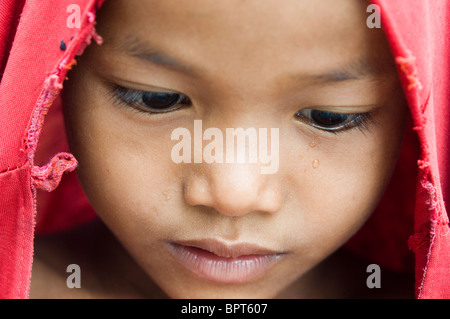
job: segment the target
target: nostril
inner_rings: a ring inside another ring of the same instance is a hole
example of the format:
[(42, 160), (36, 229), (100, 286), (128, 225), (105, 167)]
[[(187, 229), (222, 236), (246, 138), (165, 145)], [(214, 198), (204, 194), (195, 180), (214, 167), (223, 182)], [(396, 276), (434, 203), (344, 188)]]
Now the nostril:
[(192, 206), (199, 206), (210, 207), (215, 211), (228, 216), (242, 216), (253, 212), (268, 213), (273, 214), (280, 210), (283, 200), (283, 196), (277, 187), (264, 189), (249, 186), (245, 187), (237, 184), (231, 185), (208, 183), (201, 179), (190, 180), (190, 181), (184, 185), (184, 195), (186, 203)]
[(202, 205), (203, 206), (212, 206), (212, 199), (210, 193), (208, 189), (207, 182), (201, 179), (197, 178), (195, 179), (191, 179), (183, 185), (184, 198), (187, 203), (192, 206)]
[(183, 184), (185, 202), (192, 206), (203, 206), (212, 208), (212, 210), (228, 216), (240, 216), (254, 212), (273, 214), (280, 210), (283, 200), (283, 194), (281, 185), (278, 174), (274, 175), (261, 174), (258, 165), (232, 164), (207, 164), (197, 165), (184, 180), (184, 186)]

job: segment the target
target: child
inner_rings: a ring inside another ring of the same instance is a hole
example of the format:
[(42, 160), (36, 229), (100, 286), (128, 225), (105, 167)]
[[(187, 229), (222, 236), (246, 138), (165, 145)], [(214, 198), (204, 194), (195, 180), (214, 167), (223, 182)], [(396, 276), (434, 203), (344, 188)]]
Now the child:
[[(449, 295), (448, 262), (448, 222), (438, 176), (446, 178), (446, 170), (438, 165), (447, 155), (428, 148), (430, 133), (419, 125), (433, 125), (424, 121), (425, 108), (422, 91), (431, 85), (418, 71), (411, 53), (400, 46), (392, 14), (395, 4), (380, 3), (382, 12), (375, 7), (373, 19), (385, 19), (389, 32), (370, 24), (369, 3), (358, 0), (312, 2), (308, 0), (264, 1), (201, 1), (118, 0), (105, 2), (97, 14), (96, 34), (93, 28), (94, 1), (85, 1), (86, 21), (74, 39), (61, 39), (60, 51), (65, 51), (56, 77), (48, 76), (38, 105), (61, 105), (70, 153), (58, 154), (46, 167), (31, 166), (31, 179), (35, 186), (52, 191), (59, 183), (62, 172), (76, 169), (84, 194), (77, 194), (75, 183), (64, 177), (58, 189), (76, 189), (68, 198), (77, 221), (60, 221), (59, 227), (44, 227), (55, 218), (38, 210), (62, 214), (51, 195), (38, 194), (37, 231), (45, 234), (35, 239), (30, 298), (352, 298), (405, 298), (415, 296), (408, 256), (394, 249), (398, 262), (387, 263), (375, 241), (393, 244), (396, 230), (406, 246), (403, 230), (412, 234), (409, 221), (391, 231), (388, 224), (410, 215), (413, 199), (404, 200), (392, 187), (399, 179), (407, 198), (411, 193), (410, 177), (415, 178), (415, 168), (406, 165), (417, 160), (414, 154), (416, 137), (409, 123), (410, 116), (421, 145), (415, 231), (409, 242), (416, 255), (416, 297), (440, 297)], [(43, 108), (36, 126), (31, 119), (32, 138), (27, 139), (29, 162), (48, 162), (46, 141), (54, 141), (56, 128), (45, 128), (38, 148), (35, 144), (47, 109)], [(99, 218), (82, 217), (89, 209), (83, 204), (84, 195)], [(27, 297), (27, 288), (19, 294), (5, 288), (4, 297)], [(75, 265), (74, 282), (69, 281), (68, 265)], [(373, 236), (370, 225), (377, 225), (382, 216), (382, 225)], [(375, 211), (374, 220), (353, 237)], [(61, 77), (72, 67), (62, 91)], [(402, 210), (388, 208), (393, 197)], [(433, 274), (441, 274), (441, 283), (431, 283)], [(48, 114), (57, 123), (63, 123), (57, 113)], [(436, 97), (449, 89), (437, 85)], [(8, 278), (2, 274), (1, 287), (8, 287)], [(79, 53), (75, 67), (70, 54)], [(98, 42), (85, 48), (92, 38)]]

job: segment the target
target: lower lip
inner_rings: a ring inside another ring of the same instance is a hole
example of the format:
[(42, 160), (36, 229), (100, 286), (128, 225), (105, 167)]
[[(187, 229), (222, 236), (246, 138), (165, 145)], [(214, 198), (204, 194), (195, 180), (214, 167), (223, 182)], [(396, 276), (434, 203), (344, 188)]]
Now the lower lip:
[(208, 280), (220, 283), (243, 283), (255, 280), (262, 276), (281, 259), (281, 254), (256, 255), (245, 255), (234, 258), (220, 257), (206, 250), (194, 247), (179, 245), (180, 244), (168, 243), (169, 250), (176, 260), (182, 264), (186, 269), (199, 276)]

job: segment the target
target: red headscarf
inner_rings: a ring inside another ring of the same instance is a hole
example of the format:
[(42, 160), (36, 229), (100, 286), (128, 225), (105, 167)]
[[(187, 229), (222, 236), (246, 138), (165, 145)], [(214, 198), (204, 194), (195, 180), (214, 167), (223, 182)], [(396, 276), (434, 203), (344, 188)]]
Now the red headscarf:
[[(76, 159), (69, 153), (64, 131), (59, 95), (68, 71), (76, 62), (75, 58), (93, 40), (101, 44), (101, 38), (95, 32), (95, 13), (104, 0), (2, 0), (0, 8), (0, 215), (0, 298), (28, 298), (33, 256), (33, 240), (36, 233), (45, 233), (66, 229), (95, 218), (95, 213), (90, 206), (73, 171), (77, 164)], [(380, 7), (382, 23), (398, 67), (399, 74), (412, 116), (412, 127), (407, 137), (391, 184), (372, 217), (355, 237), (346, 244), (348, 248), (384, 266), (406, 271), (411, 268), (415, 259), (416, 293), (417, 298), (450, 298), (450, 233), (448, 216), (445, 205), (450, 199), (450, 85), (450, 4), (448, 0), (371, 0)], [(77, 21), (77, 9), (80, 14)]]

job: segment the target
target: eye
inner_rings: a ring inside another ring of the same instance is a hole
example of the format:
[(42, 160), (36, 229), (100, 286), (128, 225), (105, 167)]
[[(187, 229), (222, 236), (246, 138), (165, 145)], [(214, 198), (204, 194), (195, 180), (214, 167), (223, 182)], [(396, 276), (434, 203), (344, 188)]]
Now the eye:
[(306, 109), (299, 111), (295, 114), (296, 118), (316, 128), (321, 130), (330, 132), (335, 133), (342, 131), (348, 130), (355, 127), (363, 128), (367, 128), (367, 124), (370, 117), (370, 113), (337, 113), (319, 110)]
[(117, 85), (113, 90), (115, 101), (123, 103), (136, 109), (139, 111), (147, 113), (162, 113), (174, 111), (182, 107), (191, 105), (189, 98), (185, 95), (180, 93), (148, 92), (140, 91), (128, 89)]

